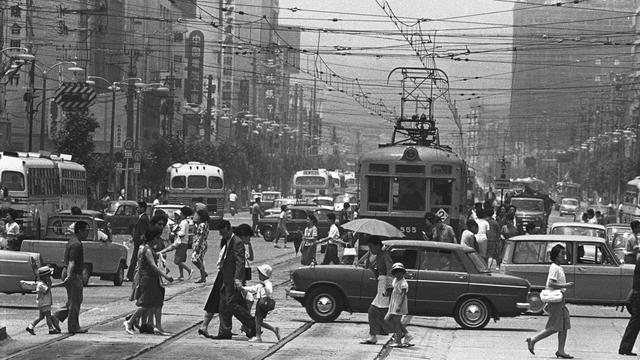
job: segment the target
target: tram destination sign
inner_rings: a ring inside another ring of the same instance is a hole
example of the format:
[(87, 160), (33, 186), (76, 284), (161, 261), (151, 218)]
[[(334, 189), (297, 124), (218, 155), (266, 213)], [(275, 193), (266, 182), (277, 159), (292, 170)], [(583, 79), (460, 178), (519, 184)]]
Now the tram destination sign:
[(497, 161), (495, 169), (496, 169), (496, 176), (494, 180), (496, 190), (497, 189), (510, 189), (510, 182), (511, 162), (507, 161), (503, 158)]

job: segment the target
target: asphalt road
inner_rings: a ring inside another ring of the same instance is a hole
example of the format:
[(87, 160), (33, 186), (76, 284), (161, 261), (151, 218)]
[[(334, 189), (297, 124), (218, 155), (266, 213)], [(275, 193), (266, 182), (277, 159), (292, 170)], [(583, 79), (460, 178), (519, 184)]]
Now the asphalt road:
[[(391, 348), (386, 345), (387, 337), (383, 338), (375, 345), (363, 345), (358, 342), (368, 334), (367, 315), (343, 313), (335, 322), (325, 324), (312, 322), (301, 305), (291, 298), (286, 298), (284, 290), (289, 286), (289, 271), (298, 267), (299, 257), (294, 256), (292, 249), (277, 249), (257, 237), (253, 239), (256, 254), (255, 266), (263, 262), (274, 266), (273, 282), (275, 286), (276, 309), (269, 315), (268, 322), (280, 328), (284, 339), (278, 343), (273, 333), (265, 332), (262, 343), (248, 343), (246, 337), (239, 335), (228, 341), (216, 341), (197, 336), (197, 330), (203, 315), (202, 306), (210, 290), (211, 283), (202, 285), (192, 283), (194, 279), (170, 285), (167, 290), (167, 297), (163, 311), (163, 323), (166, 330), (176, 334), (171, 337), (148, 335), (127, 335), (122, 328), (123, 317), (135, 308), (128, 300), (129, 286), (115, 287), (110, 283), (92, 277), (90, 285), (85, 291), (81, 324), (91, 326), (89, 334), (49, 336), (44, 325), (38, 326), (36, 337), (24, 332), (27, 322), (37, 315), (34, 295), (0, 295), (0, 313), (12, 339), (0, 344), (0, 357), (4, 359), (79, 358), (110, 359), (257, 359), (448, 359), (553, 359), (558, 338), (551, 337), (540, 342), (536, 347), (536, 356), (529, 355), (524, 339), (543, 328), (547, 320), (545, 316), (528, 315), (491, 322), (484, 330), (462, 330), (452, 318), (406, 317), (408, 330), (415, 336), (415, 347), (403, 349)], [(569, 333), (566, 350), (579, 359), (605, 359), (624, 358), (617, 355), (617, 348), (629, 315), (611, 307), (570, 305), (572, 328)], [(219, 237), (212, 232), (206, 262), (213, 265), (218, 255), (216, 247)], [(246, 212), (231, 219), (235, 225), (249, 220)], [(54, 302), (58, 303), (66, 297), (62, 289), (55, 289)], [(211, 333), (216, 334), (218, 321), (214, 318), (209, 329)], [(239, 323), (234, 322), (234, 332), (239, 333)], [(552, 216), (551, 221), (568, 220)]]

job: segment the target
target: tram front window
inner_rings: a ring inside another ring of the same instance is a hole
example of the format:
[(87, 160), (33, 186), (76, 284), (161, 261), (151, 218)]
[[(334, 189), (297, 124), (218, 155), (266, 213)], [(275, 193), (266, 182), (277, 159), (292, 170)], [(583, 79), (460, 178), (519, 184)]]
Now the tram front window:
[(389, 177), (384, 177), (372, 176), (368, 178), (368, 211), (388, 211), (390, 179)]
[(425, 198), (426, 180), (423, 178), (394, 178), (393, 191), (393, 210), (425, 211)]
[(453, 181), (450, 179), (431, 179), (431, 204), (435, 206), (440, 205), (451, 205), (452, 201)]

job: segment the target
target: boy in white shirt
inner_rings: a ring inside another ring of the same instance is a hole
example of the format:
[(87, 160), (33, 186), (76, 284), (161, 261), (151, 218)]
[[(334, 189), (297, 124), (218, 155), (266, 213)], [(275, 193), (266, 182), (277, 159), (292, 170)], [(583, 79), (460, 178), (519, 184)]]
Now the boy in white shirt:
[(255, 317), (256, 325), (256, 336), (248, 340), (251, 342), (262, 342), (262, 327), (263, 327), (275, 333), (278, 341), (280, 341), (280, 330), (278, 327), (274, 327), (264, 321), (269, 311), (273, 310), (275, 306), (275, 302), (273, 299), (273, 286), (270, 280), (272, 269), (270, 265), (264, 264), (257, 267), (260, 283), (252, 286), (246, 286), (242, 288), (249, 293), (251, 293), (256, 301)]

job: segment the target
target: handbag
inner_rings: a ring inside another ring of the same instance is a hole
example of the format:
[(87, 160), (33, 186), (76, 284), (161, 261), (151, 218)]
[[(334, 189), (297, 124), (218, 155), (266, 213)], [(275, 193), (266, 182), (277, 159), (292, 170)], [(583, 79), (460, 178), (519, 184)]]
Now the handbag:
[(245, 281), (250, 281), (252, 278), (252, 271), (251, 267), (246, 267), (244, 268), (245, 272)]
[(263, 297), (261, 298), (260, 298), (257, 305), (260, 309), (266, 313), (267, 312), (272, 311), (275, 307), (275, 301), (273, 298), (269, 297)]
[(343, 255), (346, 256), (356, 256), (357, 254), (356, 249), (353, 247), (346, 247), (344, 250)]
[(551, 290), (549, 289), (545, 289), (540, 292), (540, 298), (542, 302), (549, 303), (558, 303), (562, 301), (563, 299), (563, 294), (561, 290), (559, 289), (555, 289)]

